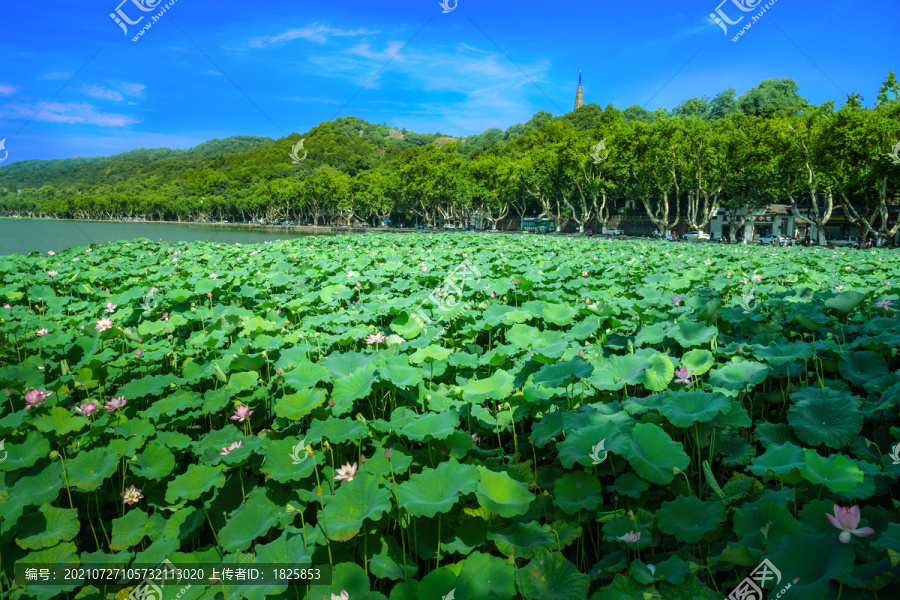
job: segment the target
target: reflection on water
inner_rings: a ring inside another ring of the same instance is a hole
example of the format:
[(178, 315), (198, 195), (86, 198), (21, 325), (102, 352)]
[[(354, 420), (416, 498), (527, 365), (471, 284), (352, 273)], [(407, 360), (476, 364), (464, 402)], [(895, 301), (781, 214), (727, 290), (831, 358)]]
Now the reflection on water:
[[(129, 222), (118, 223), (65, 221), (30, 219), (0, 219), (0, 255), (35, 252), (45, 253), (51, 250), (59, 252), (74, 246), (82, 246), (143, 238), (173, 242), (209, 241), (228, 244), (239, 243), (257, 243), (282, 239), (305, 237), (314, 234), (284, 229), (267, 229), (244, 226), (200, 225), (169, 223)], [(319, 235), (333, 235), (328, 229)]]

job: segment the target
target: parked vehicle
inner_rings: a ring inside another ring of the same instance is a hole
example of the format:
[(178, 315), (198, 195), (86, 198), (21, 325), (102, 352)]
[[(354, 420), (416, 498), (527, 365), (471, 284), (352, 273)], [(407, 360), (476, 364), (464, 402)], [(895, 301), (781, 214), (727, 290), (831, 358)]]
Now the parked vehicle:
[(757, 243), (764, 245), (767, 245), (775, 243), (780, 244), (785, 240), (785, 237), (780, 235), (764, 235), (756, 238)]
[(857, 246), (859, 242), (859, 238), (854, 236), (842, 236), (840, 237), (836, 237), (829, 240), (828, 241), (831, 245), (839, 247), (852, 247)]
[(708, 233), (697, 231), (689, 232), (684, 234), (682, 238), (684, 240), (710, 240), (710, 234)]
[(612, 236), (625, 235), (623, 230), (618, 228), (609, 228), (604, 230), (603, 235), (610, 235)]

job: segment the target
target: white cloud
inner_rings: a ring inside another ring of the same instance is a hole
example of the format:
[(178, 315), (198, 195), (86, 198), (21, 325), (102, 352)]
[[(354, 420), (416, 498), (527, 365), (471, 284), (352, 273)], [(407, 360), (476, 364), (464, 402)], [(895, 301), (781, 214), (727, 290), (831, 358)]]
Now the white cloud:
[(12, 95), (19, 91), (21, 88), (7, 84), (0, 83), (0, 95)]
[(278, 35), (256, 38), (249, 40), (249, 48), (264, 48), (274, 44), (300, 39), (321, 44), (327, 43), (330, 37), (356, 37), (364, 35), (373, 35), (381, 32), (364, 29), (347, 30), (328, 27), (317, 23), (301, 28), (288, 30)]
[(138, 118), (123, 114), (101, 112), (96, 107), (85, 102), (71, 102), (67, 103), (51, 102), (44, 107), (39, 103), (32, 104), (18, 103), (7, 104), (0, 108), (0, 119), (20, 119), (27, 120), (32, 118), (36, 121), (55, 123), (78, 124), (86, 124), (104, 127), (124, 127), (139, 122)]
[(106, 87), (95, 85), (84, 85), (78, 90), (83, 94), (96, 99), (120, 102), (124, 101), (126, 96), (133, 97), (144, 98), (145, 94), (146, 86), (141, 84), (125, 82), (113, 82), (110, 87)]

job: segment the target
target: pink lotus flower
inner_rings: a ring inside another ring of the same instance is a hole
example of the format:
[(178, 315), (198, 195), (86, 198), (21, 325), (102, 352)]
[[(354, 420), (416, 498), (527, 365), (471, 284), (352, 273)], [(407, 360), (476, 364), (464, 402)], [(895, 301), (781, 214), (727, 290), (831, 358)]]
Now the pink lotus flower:
[(368, 336), (365, 340), (367, 345), (378, 344), (384, 343), (385, 339), (386, 339), (383, 333), (379, 332), (379, 333)]
[(347, 463), (336, 470), (337, 474), (334, 478), (335, 480), (344, 481), (352, 481), (355, 477), (357, 470), (357, 463), (353, 463), (353, 466)]
[(89, 253), (93, 250), (91, 248), (87, 248), (86, 251), (88, 253)]
[(109, 300), (106, 304), (106, 307), (103, 312), (110, 313), (114, 312), (118, 305), (114, 304), (112, 304)]
[(136, 351), (136, 356), (140, 358), (142, 355), (142, 351), (139, 347)]
[(681, 383), (688, 386), (691, 382), (691, 378), (693, 375), (693, 371), (688, 371), (686, 368), (682, 367), (675, 370), (675, 383)]
[(585, 270), (586, 271), (582, 271), (582, 275), (583, 277), (587, 277), (589, 273), (589, 272)]
[(92, 402), (87, 402), (79, 406), (74, 408), (75, 411), (83, 415), (91, 415), (96, 413), (98, 409), (97, 405)]
[(876, 307), (885, 309), (886, 311), (890, 311), (893, 303), (891, 300), (884, 300), (876, 302)]
[(6, 304), (2, 307), (5, 309), (10, 309), (12, 308), (10, 304)]
[(757, 282), (761, 282), (762, 280), (762, 276), (760, 275), (753, 275), (751, 278), (752, 281)]
[(331, 600), (349, 600), (349, 595), (346, 591), (342, 589), (339, 596), (334, 594), (333, 592), (331, 595)]
[(109, 413), (113, 412), (126, 406), (127, 401), (124, 395), (119, 397), (115, 397), (108, 401), (105, 405), (106, 412)]
[(835, 288), (836, 291), (840, 291), (844, 289), (845, 286), (842, 283)]
[(44, 399), (52, 394), (43, 388), (39, 389), (33, 389), (24, 395), (26, 403), (26, 410), (28, 410), (35, 406), (45, 404)]
[(142, 494), (140, 489), (137, 489), (133, 484), (124, 490), (120, 495), (124, 498), (123, 503), (126, 505), (131, 505), (135, 504), (144, 497)]
[(53, 256), (57, 254), (53, 251), (48, 251), (48, 253), (46, 253), (50, 256)]
[(210, 279), (217, 279), (219, 276), (215, 273), (211, 273), (209, 276)]
[(473, 443), (478, 443), (478, 442), (480, 439), (477, 434), (473, 433), (471, 435)]
[(496, 295), (493, 291), (490, 295), (490, 298), (496, 298)]
[(54, 277), (59, 274), (58, 273), (58, 272), (54, 270), (52, 270), (48, 272), (48, 274), (50, 277)]
[(95, 329), (102, 333), (104, 331), (112, 328), (112, 321), (108, 318), (100, 318), (95, 325)]
[(712, 265), (712, 264), (711, 260), (707, 259), (704, 263), (707, 267)]
[(585, 304), (589, 305), (591, 302), (590, 298), (586, 298), (585, 300)]
[(681, 303), (684, 299), (684, 297), (681, 297), (676, 294), (671, 300), (674, 305), (679, 307)]
[(745, 277), (742, 278), (742, 283), (745, 284), (749, 283), (749, 280)]
[(36, 337), (41, 337), (44, 335), (49, 333), (49, 329), (43, 328), (38, 330), (35, 334)]
[(627, 534), (616, 538), (627, 543), (633, 543), (639, 541), (641, 537), (641, 532), (634, 533), (636, 532), (631, 531)]
[(241, 441), (233, 442), (230, 446), (226, 447), (222, 447), (223, 452), (220, 452), (219, 455), (222, 456), (228, 455), (231, 452), (243, 446), (242, 440)]
[(167, 321), (169, 320), (169, 314), (168, 312), (164, 312), (160, 320)]
[(860, 537), (865, 537), (876, 532), (870, 527), (858, 528), (861, 519), (860, 510), (857, 504), (850, 508), (840, 507), (836, 503), (833, 508), (834, 516), (827, 514), (825, 515), (831, 524), (842, 531), (839, 535), (839, 540), (843, 543), (849, 543), (851, 539), (851, 535), (856, 535)]
[(422, 270), (423, 273), (428, 271), (428, 270), (427, 266), (422, 266), (421, 270)]
[(236, 408), (233, 416), (230, 417), (230, 420), (235, 420), (239, 422), (243, 422), (246, 420), (248, 420), (254, 411), (250, 410), (248, 405), (241, 405)]
[(355, 285), (355, 286), (357, 289), (361, 288), (361, 284), (358, 280)]

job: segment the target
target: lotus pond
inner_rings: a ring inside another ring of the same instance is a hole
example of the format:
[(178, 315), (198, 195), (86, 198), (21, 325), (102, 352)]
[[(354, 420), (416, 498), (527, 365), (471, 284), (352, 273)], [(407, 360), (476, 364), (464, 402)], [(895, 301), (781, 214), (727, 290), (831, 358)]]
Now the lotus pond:
[(759, 585), (771, 599), (900, 598), (899, 446), (900, 320), (896, 314), (900, 253), (657, 243), (490, 235), (373, 235), (357, 238), (309, 238), (249, 246), (131, 241), (0, 260), (0, 440), (0, 598), (125, 598), (134, 587), (82, 581), (54, 585), (16, 575), (16, 565), (156, 565), (323, 565), (332, 571), (328, 586), (207, 582), (163, 586), (164, 598), (451, 599), (722, 599)]

